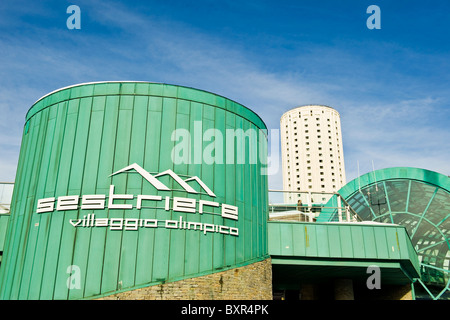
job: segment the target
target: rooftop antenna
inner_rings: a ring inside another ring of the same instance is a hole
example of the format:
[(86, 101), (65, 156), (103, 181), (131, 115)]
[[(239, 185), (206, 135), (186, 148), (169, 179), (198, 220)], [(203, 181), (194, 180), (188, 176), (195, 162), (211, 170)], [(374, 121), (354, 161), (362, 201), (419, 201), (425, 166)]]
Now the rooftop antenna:
[(372, 160), (373, 175), (374, 177), (376, 189), (377, 192), (378, 190), (377, 182), (376, 178), (374, 166), (374, 161)]

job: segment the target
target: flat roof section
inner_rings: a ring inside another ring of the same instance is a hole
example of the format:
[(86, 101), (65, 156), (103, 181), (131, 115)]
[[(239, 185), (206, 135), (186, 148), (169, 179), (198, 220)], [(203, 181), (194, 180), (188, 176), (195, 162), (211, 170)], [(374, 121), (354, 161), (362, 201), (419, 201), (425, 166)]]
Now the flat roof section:
[(274, 287), (290, 288), (291, 284), (319, 282), (334, 279), (342, 278), (351, 279), (356, 282), (366, 281), (368, 277), (367, 268), (372, 265), (379, 266), (381, 273), (381, 281), (385, 284), (393, 284), (398, 285), (411, 283), (414, 279), (420, 277), (419, 261), (410, 239), (404, 227), (396, 225), (382, 225), (358, 223), (328, 223), (284, 222), (268, 221), (269, 253), (272, 259)]

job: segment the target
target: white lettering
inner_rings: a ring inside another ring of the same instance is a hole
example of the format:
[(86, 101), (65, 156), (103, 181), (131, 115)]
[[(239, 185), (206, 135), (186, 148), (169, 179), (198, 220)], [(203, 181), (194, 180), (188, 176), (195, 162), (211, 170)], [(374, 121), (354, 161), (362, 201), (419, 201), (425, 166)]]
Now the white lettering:
[(144, 222), (144, 227), (153, 227), (151, 228), (157, 227), (158, 220), (154, 219), (145, 219)]
[[(71, 219), (69, 222), (73, 225), (72, 226), (76, 227), (81, 223), (82, 219), (78, 219), (76, 220)], [(74, 221), (77, 221), (75, 224)]]
[(174, 229), (178, 228), (178, 221), (174, 220), (166, 220), (165, 225), (166, 228)]
[(222, 214), (221, 214), (223, 218), (227, 218), (231, 219), (238, 220), (238, 207), (226, 204), (222, 204)]
[(228, 234), (230, 232), (228, 231), (224, 231), (224, 229), (230, 230), (229, 229), (229, 228), (225, 226), (221, 225), (223, 226), (219, 226), (219, 232), (224, 234)]
[(104, 195), (83, 195), (82, 198), (82, 202), (81, 209), (85, 210), (104, 209), (105, 207), (105, 200), (106, 196)]
[[(163, 200), (163, 196), (147, 195), (137, 195), (136, 207), (132, 203), (119, 204), (114, 201), (123, 200), (131, 200), (136, 197), (131, 194), (114, 194), (114, 185), (111, 185), (107, 206), (105, 206), (106, 199), (106, 195), (83, 195), (80, 201), (80, 196), (75, 195), (65, 196), (61, 196), (56, 199), (54, 197), (50, 198), (45, 198), (37, 200), (37, 213), (51, 212), (55, 210), (55, 200), (56, 202), (56, 211), (78, 210), (81, 201), (81, 210), (102, 210), (106, 208), (127, 210), (135, 208), (139, 210), (145, 208), (142, 201), (157, 201), (162, 202), (164, 206), (154, 206), (149, 208), (162, 209), (167, 211), (171, 210), (170, 206), (171, 198), (167, 195)], [(194, 213), (198, 211), (201, 214), (207, 213), (212, 214), (217, 214), (212, 210), (206, 211), (208, 206), (209, 208), (221, 207), (221, 217), (238, 220), (238, 207), (226, 204), (221, 204), (214, 201), (202, 200), (198, 200), (190, 198), (180, 197), (173, 197), (172, 202), (173, 206), (172, 210), (177, 212)]]
[(108, 226), (108, 219), (106, 218), (98, 218), (97, 220), (96, 218), (95, 225), (97, 227), (104, 227)]
[(114, 194), (114, 185), (110, 185), (110, 190), (108, 204), (108, 208), (111, 209), (132, 209), (132, 205), (130, 204), (113, 204), (114, 200), (121, 199), (133, 199), (134, 197), (133, 195), (127, 194)]
[(53, 197), (49, 198), (39, 199), (37, 205), (37, 213), (52, 212), (54, 209), (54, 203), (55, 199), (56, 198)]
[[(203, 231), (203, 234), (212, 233), (217, 233), (238, 236), (238, 228), (228, 227), (228, 226), (197, 222), (189, 222), (183, 221), (182, 217), (180, 217), (179, 221), (175, 220), (165, 220), (165, 221), (153, 219), (123, 218), (95, 218), (95, 214), (90, 214), (83, 216), (83, 219), (73, 219), (69, 220), (72, 226), (77, 227), (105, 227), (109, 225), (111, 230), (136, 230), (140, 227), (149, 228), (154, 228), (163, 227), (169, 229), (177, 229), (196, 230)], [(157, 225), (159, 221), (161, 224)]]
[(111, 218), (110, 221), (110, 230), (122, 230), (123, 226), (123, 219), (121, 218)]
[(188, 222), (188, 226), (187, 229), (190, 229), (191, 224), (192, 225), (194, 226), (194, 230), (196, 230), (198, 225), (200, 231), (201, 229), (202, 231), (202, 223), (196, 222)]
[(205, 223), (204, 225), (203, 223), (203, 229), (205, 235), (206, 233), (207, 232), (214, 232), (214, 226), (213, 224), (209, 224)]
[(217, 202), (203, 200), (199, 200), (199, 213), (202, 214), (203, 214), (203, 207), (207, 205), (207, 206), (218, 207), (219, 207), (219, 203)]
[(178, 197), (174, 197), (173, 200), (173, 209), (174, 211), (190, 213), (195, 213), (196, 211), (196, 199)]
[(183, 307), (181, 311), (181, 314), (186, 315), (208, 315), (209, 317), (213, 317), (215, 311), (215, 307), (201, 307), (191, 306), (189, 303), (188, 307)]
[(138, 229), (138, 225), (139, 219), (125, 219), (125, 230), (136, 230)]
[(79, 196), (62, 196), (58, 198), (57, 202), (57, 206), (56, 210), (58, 211), (67, 210), (77, 210), (78, 208), (78, 206)]
[(141, 209), (142, 205), (142, 201), (145, 200), (149, 200), (160, 201), (162, 200), (162, 196), (143, 195), (138, 195), (137, 198), (137, 203), (136, 207), (137, 209)]

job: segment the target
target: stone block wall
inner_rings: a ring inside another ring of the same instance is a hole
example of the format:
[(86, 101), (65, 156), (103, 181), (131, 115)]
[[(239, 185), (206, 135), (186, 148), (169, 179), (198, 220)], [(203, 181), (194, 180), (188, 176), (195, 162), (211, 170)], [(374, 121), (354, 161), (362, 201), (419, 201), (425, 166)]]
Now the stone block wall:
[(103, 300), (205, 300), (272, 300), (272, 267), (270, 258), (262, 261), (245, 266), (212, 274), (168, 283), (141, 288), (115, 294), (100, 298)]

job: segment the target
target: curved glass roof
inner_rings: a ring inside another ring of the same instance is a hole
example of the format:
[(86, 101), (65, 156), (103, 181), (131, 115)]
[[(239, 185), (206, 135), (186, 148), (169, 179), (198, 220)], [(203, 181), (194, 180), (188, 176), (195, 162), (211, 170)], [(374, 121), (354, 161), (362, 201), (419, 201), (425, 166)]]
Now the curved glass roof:
[[(374, 171), (355, 179), (338, 191), (341, 195), (362, 220), (401, 225), (405, 227), (418, 254), (421, 265), (421, 277), (418, 281), (426, 292), (435, 299), (442, 298), (450, 295), (450, 178), (446, 176), (435, 172), (422, 169), (400, 167), (402, 168), (391, 168)], [(337, 212), (325, 212), (318, 217), (317, 221), (338, 221)], [(335, 195), (325, 207), (330, 207), (336, 197)]]

